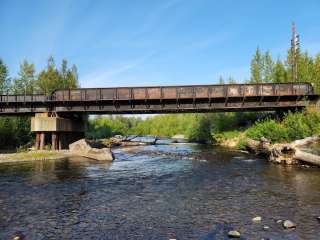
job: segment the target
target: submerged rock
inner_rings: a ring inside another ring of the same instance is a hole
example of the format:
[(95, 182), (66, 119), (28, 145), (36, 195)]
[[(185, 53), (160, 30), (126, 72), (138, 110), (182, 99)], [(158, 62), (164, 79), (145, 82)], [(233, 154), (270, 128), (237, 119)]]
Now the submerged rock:
[(16, 236), (11, 239), (13, 240), (20, 240), (24, 239), (20, 236)]
[(260, 223), (262, 221), (262, 217), (261, 216), (257, 216), (257, 217), (252, 218), (252, 222), (255, 223)]
[(317, 219), (320, 223), (320, 216), (318, 216)]
[(228, 232), (228, 236), (231, 238), (240, 238), (241, 235), (240, 232), (239, 232), (235, 230), (232, 230)]
[(265, 225), (264, 227), (263, 225), (263, 230), (267, 231), (268, 229), (269, 231), (270, 227)]
[(106, 148), (100, 145), (99, 147), (92, 142), (82, 139), (80, 140), (75, 142), (69, 145), (69, 148), (70, 152), (76, 155), (84, 157), (101, 161), (113, 161), (114, 157), (112, 152), (110, 148)]
[(291, 229), (296, 228), (296, 224), (293, 222), (289, 220), (285, 220), (283, 223), (283, 227), (287, 229)]

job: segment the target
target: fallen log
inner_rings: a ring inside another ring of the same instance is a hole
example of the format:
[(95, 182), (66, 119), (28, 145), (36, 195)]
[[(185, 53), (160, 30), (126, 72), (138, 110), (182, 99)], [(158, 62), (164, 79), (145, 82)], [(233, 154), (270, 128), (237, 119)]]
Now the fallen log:
[(294, 156), (295, 159), (299, 160), (312, 165), (320, 166), (320, 156), (302, 151), (298, 149), (297, 149)]
[(264, 155), (269, 156), (269, 161), (275, 163), (290, 165), (299, 164), (297, 163), (302, 162), (313, 165), (320, 166), (320, 156), (310, 153), (308, 153), (299, 148), (303, 146), (320, 141), (320, 136), (315, 136), (313, 137), (308, 137), (304, 139), (293, 141), (292, 143), (278, 144), (273, 145), (263, 137), (260, 141), (249, 139), (247, 141), (247, 148), (252, 152), (258, 155)]

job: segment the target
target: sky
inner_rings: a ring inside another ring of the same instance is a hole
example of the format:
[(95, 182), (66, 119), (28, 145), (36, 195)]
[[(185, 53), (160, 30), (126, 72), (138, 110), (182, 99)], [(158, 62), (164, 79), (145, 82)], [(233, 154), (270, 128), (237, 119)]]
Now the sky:
[(320, 51), (320, 0), (297, 1), (293, 0), (240, 0), (114, 0), (0, 0), (0, 56), (9, 68), (12, 78), (16, 75), (19, 69), (19, 64), (25, 59), (35, 64), (37, 72), (45, 67), (48, 57), (52, 55), (59, 66), (62, 59), (67, 59), (70, 64), (75, 64), (78, 68), (81, 87), (105, 87), (157, 85), (202, 84), (213, 84), (218, 82), (220, 76), (234, 78), (240, 82), (250, 78), (250, 61), (257, 47), (263, 50), (270, 50), (274, 57), (285, 58), (286, 50), (290, 47), (291, 23), (295, 21), (301, 41), (301, 48), (315, 54)]

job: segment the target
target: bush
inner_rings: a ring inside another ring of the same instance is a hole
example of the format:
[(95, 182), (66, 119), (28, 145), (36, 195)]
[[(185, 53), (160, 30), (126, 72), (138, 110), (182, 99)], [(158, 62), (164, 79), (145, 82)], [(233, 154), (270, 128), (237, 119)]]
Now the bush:
[(320, 133), (320, 115), (318, 112), (312, 111), (303, 111), (305, 112), (295, 113), (290, 113), (286, 115), (283, 122), (283, 126), (287, 129), (288, 140), (291, 141), (298, 139), (300, 139)]
[(247, 138), (248, 137), (256, 140), (260, 140), (263, 136), (269, 140), (274, 143), (275, 142), (284, 142), (288, 140), (288, 136), (287, 129), (279, 123), (274, 120), (266, 120), (264, 121), (260, 121), (255, 124), (246, 131)]
[(226, 140), (235, 138), (239, 137), (240, 133), (239, 131), (235, 130), (233, 131), (229, 131), (218, 133), (212, 133), (212, 137), (214, 141), (214, 142), (219, 143), (226, 141)]
[(281, 123), (274, 120), (270, 120), (261, 121), (257, 122), (254, 126), (250, 127), (246, 132), (247, 137), (258, 140), (262, 137), (268, 138), (271, 142), (288, 142), (304, 138), (318, 134), (320, 134), (320, 113), (315, 110), (308, 109), (302, 112), (293, 113), (289, 112), (289, 113), (285, 115), (283, 120)]

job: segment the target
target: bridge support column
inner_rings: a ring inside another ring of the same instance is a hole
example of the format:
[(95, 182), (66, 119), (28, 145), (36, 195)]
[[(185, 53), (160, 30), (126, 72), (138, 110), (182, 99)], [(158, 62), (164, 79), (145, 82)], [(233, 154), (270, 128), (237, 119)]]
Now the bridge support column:
[(84, 135), (86, 127), (86, 117), (82, 116), (69, 116), (59, 117), (55, 115), (53, 116), (49, 113), (40, 113), (35, 115), (31, 120), (31, 131), (36, 133), (35, 149), (39, 150), (43, 150), (46, 144), (46, 141), (51, 144), (51, 150), (57, 150), (68, 149), (69, 144), (82, 138), (86, 135)]
[(40, 149), (40, 133), (37, 132), (36, 134), (35, 145), (35, 149), (38, 150)]
[(45, 146), (45, 134), (46, 133), (42, 132), (40, 134), (40, 150), (43, 150)]

